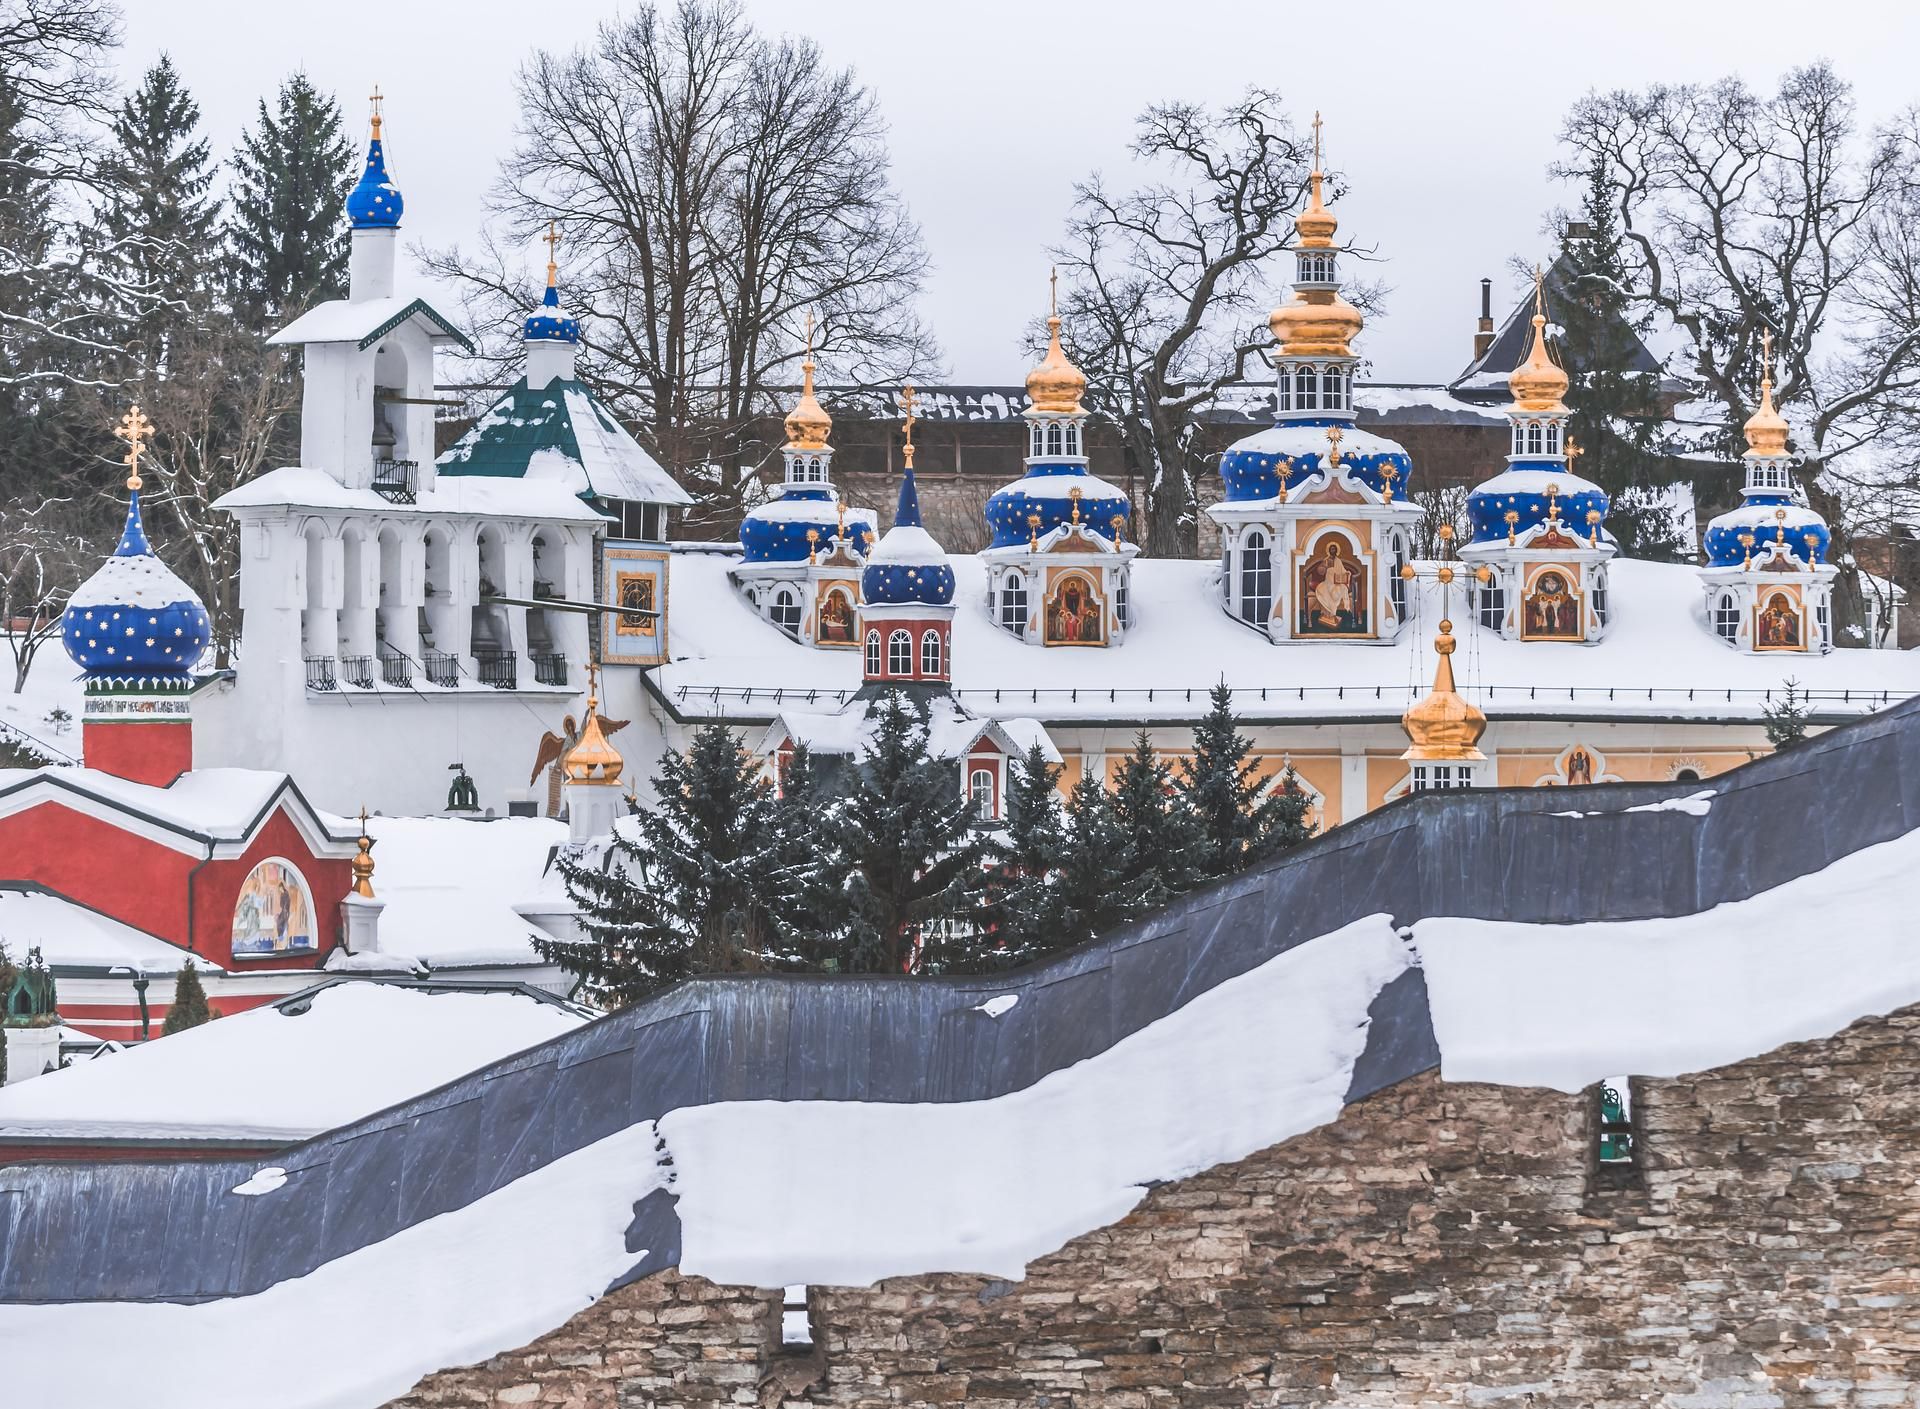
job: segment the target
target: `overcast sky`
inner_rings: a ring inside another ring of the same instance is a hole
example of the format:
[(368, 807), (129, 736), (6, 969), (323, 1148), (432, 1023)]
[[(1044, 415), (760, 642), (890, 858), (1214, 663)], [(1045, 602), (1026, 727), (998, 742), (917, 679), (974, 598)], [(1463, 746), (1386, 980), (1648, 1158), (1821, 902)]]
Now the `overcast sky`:
[[(1016, 382), (1025, 371), (1018, 330), (1044, 304), (1048, 244), (1058, 239), (1073, 183), (1096, 167), (1121, 180), (1132, 119), (1151, 100), (1231, 96), (1252, 82), (1278, 89), (1301, 117), (1324, 110), (1329, 158), (1354, 186), (1338, 207), (1343, 235), (1377, 246), (1391, 297), (1363, 342), (1377, 380), (1441, 381), (1459, 370), (1469, 356), (1479, 277), (1493, 276), (1502, 305), (1516, 292), (1506, 262), (1549, 254), (1542, 216), (1575, 198), (1546, 177), (1567, 104), (1585, 90), (1740, 75), (1768, 87), (1783, 69), (1823, 55), (1855, 84), (1863, 117), (1877, 120), (1920, 100), (1920, 4), (1912, 0), (1677, 0), (1577, 3), (1417, 0), (1227, 3), (1157, 0), (918, 0), (748, 0), (763, 29), (808, 34), (875, 89), (889, 124), (898, 186), (921, 225), (935, 266), (923, 304), (958, 381)], [(482, 198), (514, 127), (513, 75), (533, 48), (573, 48), (624, 6), (598, 0), (343, 0), (263, 6), (256, 0), (127, 0), (126, 77), (168, 50), (200, 102), (217, 150), (229, 150), (261, 94), (297, 67), (340, 96), (361, 141), (365, 96), (377, 81), (387, 96), (389, 168), (407, 199), (405, 235), (430, 245), (469, 239), (481, 218)]]

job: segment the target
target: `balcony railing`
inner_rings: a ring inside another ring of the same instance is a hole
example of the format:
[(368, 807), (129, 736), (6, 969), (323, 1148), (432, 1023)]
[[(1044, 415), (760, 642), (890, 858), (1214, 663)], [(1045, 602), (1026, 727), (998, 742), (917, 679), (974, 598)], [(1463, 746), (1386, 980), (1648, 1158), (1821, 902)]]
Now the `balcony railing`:
[(306, 688), (311, 691), (333, 692), (338, 690), (335, 658), (310, 656), (305, 658), (306, 672)]
[(361, 689), (372, 689), (374, 685), (373, 660), (371, 656), (360, 655), (340, 657), (340, 676), (346, 683)]
[(383, 652), (380, 656), (381, 675), (384, 683), (389, 686), (408, 688), (412, 687), (412, 672), (410, 660), (405, 656), (396, 652)]
[(568, 683), (567, 663), (563, 653), (544, 653), (532, 655), (535, 681), (540, 685), (563, 686)]
[(376, 459), (373, 463), (372, 488), (392, 503), (412, 505), (416, 502), (418, 465), (414, 460)]
[(451, 654), (427, 649), (423, 652), (424, 666), (429, 683), (437, 687), (454, 688), (458, 685), (459, 667), (457, 658)]
[(481, 683), (496, 689), (512, 689), (517, 687), (517, 652), (494, 649), (476, 649), (475, 658)]

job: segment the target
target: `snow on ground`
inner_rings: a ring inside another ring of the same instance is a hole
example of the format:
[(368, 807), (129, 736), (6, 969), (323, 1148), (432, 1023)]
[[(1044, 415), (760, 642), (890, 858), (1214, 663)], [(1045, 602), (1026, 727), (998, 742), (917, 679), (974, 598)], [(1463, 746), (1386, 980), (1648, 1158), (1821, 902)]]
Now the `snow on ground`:
[(1859, 1019), (1920, 1001), (1920, 954), (1910, 913), (1911, 878), (1920, 865), (1920, 829), (1758, 894), (1692, 915), (1630, 921), (1545, 925), (1452, 918), (1423, 919), (1413, 927), (1447, 1079), (1576, 1090), (1610, 1075), (1676, 1076), (1744, 1060), (1787, 1043), (1831, 1035)]
[[(651, 1123), (629, 1128), (550, 1164), (459, 1210), (436, 1217), (257, 1295), (190, 1305), (130, 1302), (0, 1306), (0, 1344), (35, 1349), (8, 1359), (8, 1402), (53, 1404), (72, 1400), (78, 1376), (93, 1403), (137, 1403), (151, 1409), (372, 1409), (406, 1392), (422, 1375), (528, 1344), (591, 1305), (643, 1255), (624, 1246), (635, 1202), (662, 1184)], [(308, 1198), (297, 1178), (281, 1184), (257, 1174), (247, 1199)], [(331, 1349), (314, 1354), (317, 1327)]]
[(1097, 1055), (1006, 1096), (969, 1103), (733, 1102), (675, 1109), (659, 1125), (675, 1164), (683, 1233), (682, 1270), (728, 1284), (776, 1286), (800, 1282), (851, 1285), (936, 1270), (1021, 1278), (1028, 1262), (1128, 1213), (1153, 1181), (1177, 1179), (1245, 1156), (1337, 1118), (1366, 1037), (1369, 1007), (1381, 988), (1409, 966), (1409, 955), (1388, 917), (1376, 914), (1278, 955)]
[[(1133, 562), (1132, 624), (1122, 645), (1100, 650), (1050, 650), (1021, 643), (994, 625), (986, 613), (984, 567), (976, 555), (952, 555), (957, 582), (952, 658), (955, 695), (968, 709), (988, 718), (1033, 717), (1065, 723), (1123, 717), (1190, 720), (1206, 710), (1208, 690), (1223, 677), (1235, 690), (1235, 710), (1254, 718), (1373, 717), (1393, 721), (1431, 686), (1435, 661), (1432, 644), (1440, 614), (1440, 588), (1426, 581), (1414, 595), (1415, 619), (1388, 645), (1334, 642), (1273, 645), (1224, 613), (1217, 599), (1214, 562), (1141, 558)], [(1823, 656), (1752, 655), (1731, 650), (1714, 637), (1703, 616), (1703, 590), (1695, 568), (1621, 559), (1610, 566), (1614, 623), (1608, 637), (1594, 645), (1509, 641), (1472, 625), (1458, 591), (1449, 600), (1462, 645), (1453, 660), (1462, 691), (1497, 719), (1504, 713), (1761, 719), (1764, 694), (1793, 677), (1818, 695), (1820, 708), (1867, 710), (1920, 691), (1920, 652), (1842, 650)], [(649, 678), (687, 716), (769, 717), (782, 706), (834, 704), (860, 687), (860, 653), (818, 650), (791, 640), (747, 606), (725, 575), (731, 559), (714, 553), (675, 553), (671, 562), (674, 658)]]
[[(55, 762), (77, 761), (81, 754), (81, 719), (84, 692), (78, 669), (67, 655), (57, 635), (44, 643), (36, 653), (23, 692), (13, 693), (13, 660), (10, 650), (0, 648), (0, 737), (17, 730), (31, 746)], [(64, 726), (47, 718), (56, 709), (64, 710), (69, 718)]]
[[(566, 824), (544, 818), (504, 818), (487, 821), (435, 818), (371, 817), (368, 824), (375, 841), (373, 890), (385, 906), (379, 924), (382, 952), (422, 960), (435, 968), (541, 963), (530, 942), (543, 932), (517, 912), (519, 905), (552, 908), (557, 899), (557, 875), (548, 868), (553, 849), (569, 840)], [(328, 825), (338, 832), (357, 834), (358, 819), (328, 818)]]
[(0, 1090), (0, 1137), (298, 1140), (356, 1120), (584, 1024), (588, 1016), (568, 1006), (510, 991), (434, 991), (375, 982), (345, 981), (318, 990), (304, 1012), (285, 1012), (286, 1004), (258, 1008)]

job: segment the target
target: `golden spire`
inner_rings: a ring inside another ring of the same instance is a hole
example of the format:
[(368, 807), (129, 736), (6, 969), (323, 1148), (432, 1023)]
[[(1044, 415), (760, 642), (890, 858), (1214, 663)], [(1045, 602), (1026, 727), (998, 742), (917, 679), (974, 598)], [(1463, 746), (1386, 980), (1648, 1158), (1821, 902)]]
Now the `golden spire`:
[[(1351, 356), (1350, 342), (1363, 328), (1363, 316), (1340, 296), (1336, 289), (1323, 287), (1297, 290), (1291, 300), (1272, 311), (1268, 325), (1284, 356)], [(1309, 179), (1309, 205), (1295, 220), (1296, 250), (1333, 250), (1337, 221), (1324, 204), (1320, 151), (1321, 116), (1316, 112), (1314, 123), (1314, 167)]]
[(1313, 121), (1314, 141), (1314, 160), (1309, 179), (1309, 205), (1295, 220), (1296, 248), (1309, 249), (1329, 249), (1333, 247), (1333, 236), (1337, 230), (1337, 219), (1323, 203), (1323, 173), (1321, 167), (1321, 115), (1317, 110)]
[(569, 783), (612, 786), (619, 785), (624, 761), (606, 737), (601, 725), (597, 696), (597, 663), (589, 661), (589, 690), (583, 726), (578, 740), (563, 756), (561, 763), (564, 776)]
[(785, 420), (789, 451), (818, 451), (826, 449), (832, 424), (830, 416), (816, 398), (814, 387), (815, 363), (813, 359), (813, 343), (814, 317), (810, 310), (806, 318), (806, 353), (803, 363), (803, 390), (800, 398)]
[(916, 419), (914, 411), (916, 397), (914, 387), (909, 383), (903, 386), (900, 400), (904, 416), (903, 435), (904, 435), (903, 460), (905, 470), (912, 471), (915, 451), (912, 440), (913, 425)]
[[(1428, 695), (1407, 710), (1402, 721), (1411, 745), (1400, 757), (1409, 761), (1479, 761), (1486, 757), (1476, 746), (1487, 725), (1485, 713), (1457, 693), (1450, 658), (1457, 646), (1447, 614), (1447, 592), (1456, 574), (1452, 563), (1443, 563), (1435, 574), (1442, 588), (1442, 617), (1434, 644), (1438, 658), (1433, 686)], [(1454, 534), (1449, 524), (1441, 524), (1439, 534), (1450, 552)], [(1414, 570), (1409, 563), (1404, 573), (1410, 577)]]
[(818, 529), (810, 526), (805, 534), (809, 545), (808, 560), (809, 566), (817, 563), (817, 547), (820, 536)]
[(363, 805), (359, 815), (360, 829), (357, 852), (351, 863), (351, 873), (353, 877), (351, 893), (367, 899), (375, 898), (371, 880), (375, 867), (371, 854), (373, 842), (367, 828), (368, 814)]
[(1786, 456), (1789, 427), (1785, 419), (1777, 410), (1772, 399), (1772, 342), (1771, 329), (1763, 330), (1763, 365), (1761, 405), (1744, 425), (1750, 455), (1762, 457)]
[(547, 265), (547, 287), (552, 288), (557, 287), (557, 246), (561, 239), (557, 232), (557, 221), (550, 220), (548, 233), (541, 238), (549, 245), (549, 257)]
[(1060, 340), (1062, 321), (1057, 312), (1057, 268), (1050, 272), (1049, 346), (1043, 361), (1028, 374), (1025, 384), (1034, 412), (1058, 415), (1082, 414), (1081, 397), (1087, 385), (1087, 377), (1066, 356)]
[(137, 492), (143, 484), (139, 471), (140, 458), (154, 429), (137, 404), (134, 404), (116, 427), (114, 435), (128, 443), (129, 449), (122, 461), (130, 468), (125, 487)]
[(377, 83), (369, 97), (371, 108), (371, 135), (374, 140), (380, 140), (382, 129), (382, 110), (383, 96)]
[(1545, 330), (1547, 321), (1544, 310), (1544, 272), (1537, 265), (1534, 273), (1535, 291), (1535, 310), (1532, 320), (1532, 336), (1528, 356), (1509, 374), (1509, 387), (1516, 409), (1529, 412), (1562, 413), (1568, 411), (1563, 399), (1569, 385), (1568, 374), (1552, 360), (1548, 350)]

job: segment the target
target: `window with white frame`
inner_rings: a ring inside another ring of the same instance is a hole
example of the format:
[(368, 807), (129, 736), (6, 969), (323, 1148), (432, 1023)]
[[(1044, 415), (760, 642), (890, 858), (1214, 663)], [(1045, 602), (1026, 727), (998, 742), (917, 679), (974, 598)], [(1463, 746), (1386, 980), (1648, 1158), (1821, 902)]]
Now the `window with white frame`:
[(1000, 594), (999, 615), (1000, 623), (1003, 628), (1018, 633), (1025, 630), (1028, 611), (1028, 596), (1024, 575), (1012, 572), (1004, 580)]
[(905, 630), (895, 630), (889, 634), (887, 650), (887, 672), (889, 676), (910, 677), (913, 673), (913, 644), (911, 634)]
[(982, 818), (993, 818), (996, 812), (995, 803), (996, 783), (994, 770), (987, 766), (975, 766), (970, 770), (968, 788), (969, 798), (977, 815)]
[(1044, 430), (1040, 424), (1036, 423), (1030, 427), (1030, 456), (1036, 458), (1041, 457), (1044, 452)]
[(1244, 620), (1264, 625), (1272, 612), (1272, 550), (1266, 535), (1258, 529), (1248, 531), (1242, 541), (1241, 554), (1241, 615)]
[(1545, 426), (1545, 452), (1549, 455), (1558, 455), (1561, 451), (1561, 440), (1562, 428), (1559, 423), (1551, 422)]
[(1542, 428), (1540, 422), (1529, 422), (1527, 428), (1527, 454), (1537, 454), (1542, 452)]
[(1410, 792), (1467, 789), (1472, 786), (1472, 765), (1465, 763), (1415, 762), (1412, 767), (1409, 788)]
[(866, 661), (866, 673), (871, 677), (879, 677), (882, 673), (882, 653), (881, 638), (878, 630), (870, 630), (867, 634), (865, 643)]
[(1080, 439), (1080, 426), (1070, 423), (1064, 427), (1064, 454), (1071, 456), (1077, 456), (1081, 454)]
[(1344, 369), (1336, 365), (1329, 365), (1322, 370), (1322, 404), (1325, 409), (1337, 411), (1346, 409)]
[(1499, 631), (1502, 627), (1505, 615), (1505, 588), (1500, 575), (1496, 570), (1487, 582), (1477, 585), (1478, 622), (1483, 628)]
[(1311, 365), (1303, 365), (1296, 368), (1296, 410), (1318, 410), (1318, 380), (1319, 368)]
[(770, 608), (770, 616), (774, 623), (790, 635), (798, 636), (802, 615), (802, 609), (796, 592), (790, 587), (782, 586), (775, 591)]
[(1737, 638), (1740, 620), (1740, 611), (1735, 594), (1723, 591), (1715, 600), (1713, 611), (1713, 627), (1717, 635), (1731, 642)]
[(1115, 587), (1115, 609), (1116, 619), (1120, 627), (1124, 629), (1130, 626), (1129, 576), (1124, 571), (1118, 576)]
[(1830, 637), (1829, 625), (1830, 615), (1830, 604), (1828, 599), (1821, 597), (1816, 601), (1815, 608), (1816, 627), (1819, 640), (1813, 644), (1825, 646)]
[(1278, 410), (1284, 412), (1293, 410), (1293, 370), (1290, 365), (1284, 364), (1280, 368), (1278, 380)]
[(1591, 601), (1596, 621), (1603, 626), (1607, 624), (1609, 617), (1609, 601), (1608, 576), (1604, 568), (1596, 571), (1591, 592)]
[(1063, 435), (1061, 425), (1057, 422), (1048, 424), (1046, 436), (1047, 454), (1051, 456), (1056, 456), (1063, 453)]
[(1407, 583), (1402, 571), (1406, 564), (1407, 542), (1399, 533), (1391, 537), (1392, 553), (1392, 568), (1389, 583), (1389, 594), (1396, 620), (1405, 621), (1407, 614)]
[(921, 641), (921, 674), (938, 678), (942, 671), (942, 643), (940, 635), (936, 630), (928, 629), (923, 633)]

